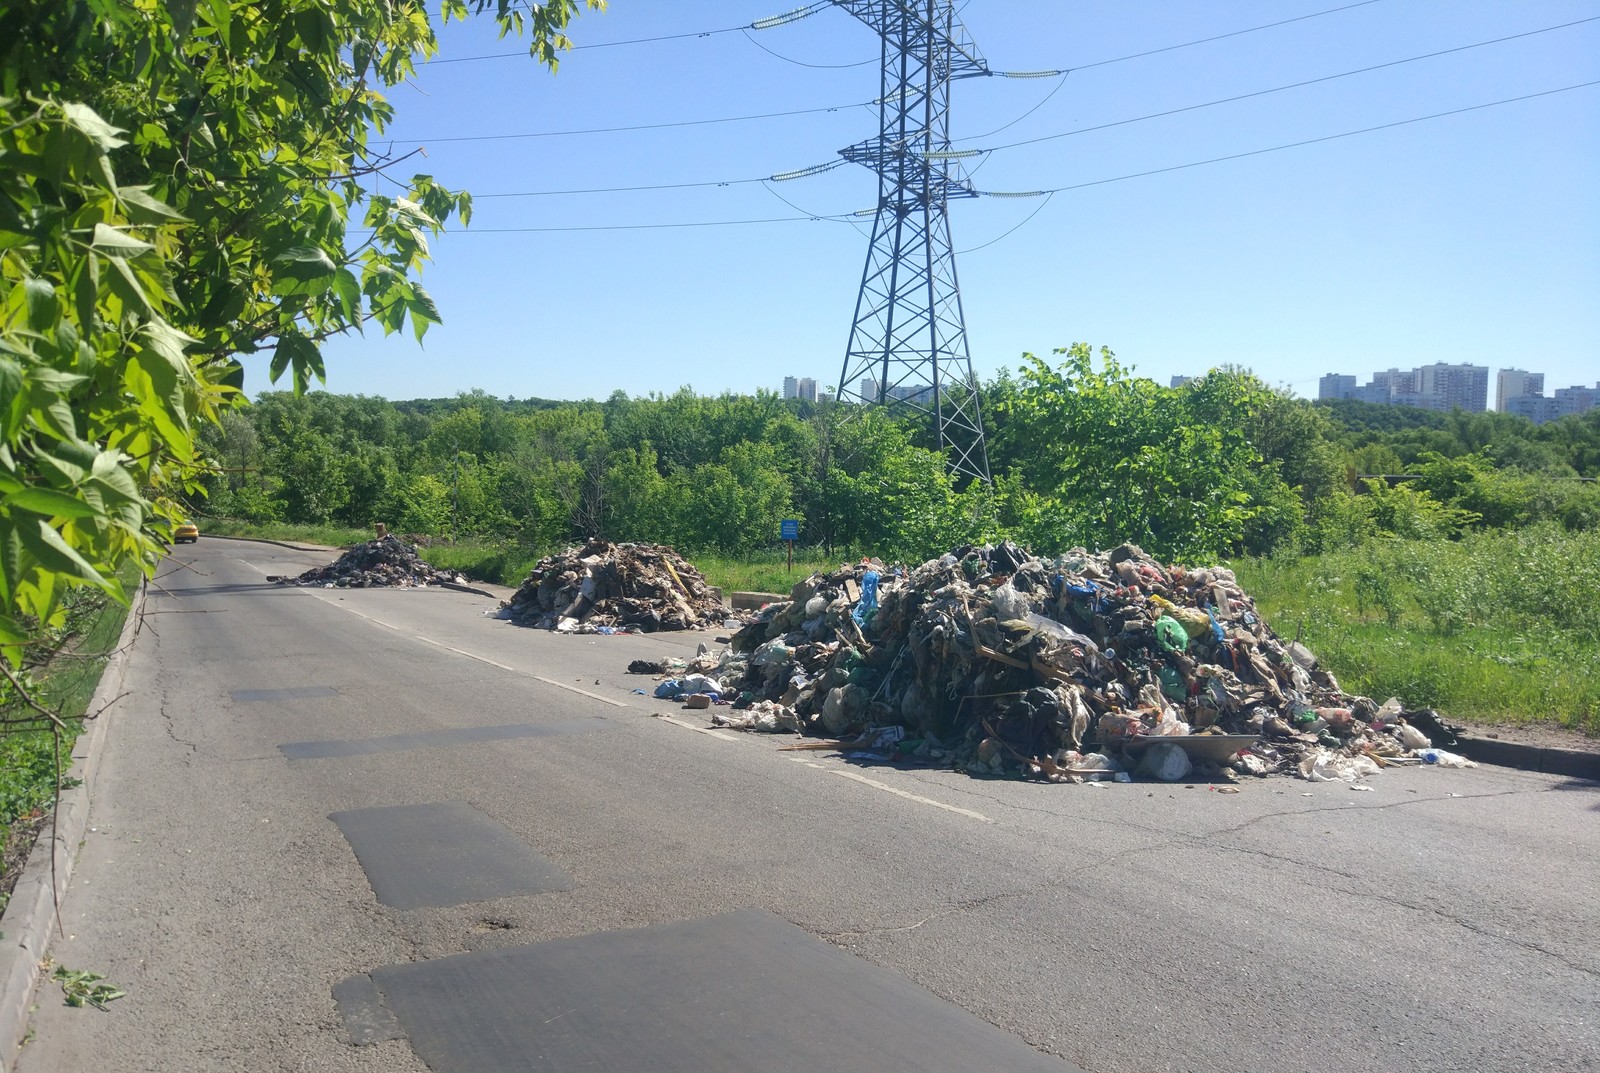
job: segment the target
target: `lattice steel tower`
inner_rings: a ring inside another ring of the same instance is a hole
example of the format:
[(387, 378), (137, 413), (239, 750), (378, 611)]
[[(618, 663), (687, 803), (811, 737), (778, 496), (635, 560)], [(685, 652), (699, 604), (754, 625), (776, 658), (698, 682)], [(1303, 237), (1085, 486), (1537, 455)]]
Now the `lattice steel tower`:
[[(977, 196), (959, 161), (968, 154), (951, 152), (948, 134), (950, 81), (991, 73), (953, 12), (953, 0), (832, 0), (876, 31), (881, 37), (880, 129), (877, 136), (840, 151), (841, 158), (870, 168), (879, 175), (879, 198), (859, 295), (838, 389), (840, 399), (872, 404), (899, 403), (931, 416), (952, 471), (989, 482), (990, 475), (976, 380), (972, 372), (947, 213), (948, 199)], [(961, 389), (953, 394), (946, 390), (954, 372)]]

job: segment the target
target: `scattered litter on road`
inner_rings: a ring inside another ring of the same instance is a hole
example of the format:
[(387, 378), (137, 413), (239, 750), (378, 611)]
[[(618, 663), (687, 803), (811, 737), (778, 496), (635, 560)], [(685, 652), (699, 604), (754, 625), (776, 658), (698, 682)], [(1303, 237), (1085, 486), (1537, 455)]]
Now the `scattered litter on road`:
[[(1229, 569), (1161, 565), (1133, 544), (1096, 554), (1080, 549), (1042, 560), (1007, 542), (994, 546), (968, 546), (911, 569), (866, 561), (807, 578), (731, 636), (727, 650), (703, 655), (662, 673), (708, 676), (735, 710), (720, 725), (766, 730), (776, 723), (825, 740), (805, 746), (877, 755), (896, 763), (947, 766), (979, 775), (1006, 775), (1073, 783), (1132, 777), (1226, 783), (1276, 774), (1351, 783), (1376, 775), (1386, 763), (1417, 763), (1422, 749), (1448, 767), (1462, 759), (1433, 748), (1432, 736), (1454, 740), (1455, 731), (1434, 712), (1345, 693), (1304, 643), (1282, 640), (1267, 626)], [(867, 744), (886, 727), (899, 732), (893, 744)], [(760, 704), (773, 718), (735, 719)]]
[(466, 584), (468, 579), (453, 571), (435, 568), (420, 557), (415, 548), (391, 534), (350, 548), (331, 564), (309, 570), (295, 577), (270, 575), (267, 580), (285, 584), (334, 588), (421, 587), (444, 583)]
[(705, 628), (730, 622), (729, 612), (698, 570), (668, 547), (631, 543), (615, 544), (594, 538), (586, 544), (540, 560), (511, 599), (502, 605), (507, 617), (521, 625), (570, 633), (648, 632)]

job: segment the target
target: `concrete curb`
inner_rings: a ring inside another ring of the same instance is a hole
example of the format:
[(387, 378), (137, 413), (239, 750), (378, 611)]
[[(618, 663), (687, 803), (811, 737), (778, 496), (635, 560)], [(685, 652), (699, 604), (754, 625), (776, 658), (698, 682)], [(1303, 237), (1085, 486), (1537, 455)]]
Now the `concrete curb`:
[(490, 598), (500, 598), (494, 593), (468, 585), (454, 582), (436, 582), (438, 586), (448, 589)]
[(1489, 739), (1463, 737), (1449, 749), (1476, 762), (1553, 775), (1590, 780), (1600, 782), (1600, 753), (1566, 749), (1540, 747)]
[(301, 545), (265, 538), (214, 534), (203, 537), (210, 540), (224, 540), (270, 544), (292, 550), (309, 552), (340, 551), (344, 549), (332, 546)]
[[(86, 710), (100, 713), (77, 739), (68, 776), (82, 782), (61, 792), (53, 839), (47, 826), (33, 848), (0, 922), (0, 1047), (0, 1069), (13, 1069), (29, 1019), (30, 1007), (55, 923), (55, 899), (64, 897), (85, 829), (111, 712), (105, 710), (119, 694), (146, 597), (147, 584), (141, 581), (115, 648)], [(55, 889), (51, 888), (53, 856)]]

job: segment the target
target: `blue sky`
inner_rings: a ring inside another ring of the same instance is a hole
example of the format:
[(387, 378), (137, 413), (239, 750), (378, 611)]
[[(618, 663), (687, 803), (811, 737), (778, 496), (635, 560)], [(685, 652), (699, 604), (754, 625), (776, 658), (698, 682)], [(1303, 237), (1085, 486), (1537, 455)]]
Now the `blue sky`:
[[(973, 176), (980, 190), (1016, 191), (1073, 186), (1048, 200), (963, 199), (950, 209), (969, 341), (979, 377), (1079, 340), (1111, 347), (1123, 362), (1160, 382), (1230, 362), (1311, 398), (1319, 376), (1446, 361), (1544, 371), (1547, 389), (1600, 380), (1600, 84), (1295, 148), (1134, 178), (1119, 178), (1600, 80), (1600, 2), (1384, 0), (1140, 58), (1122, 58), (1347, 5), (1349, 0), (1105, 2), (958, 0), (962, 20), (994, 70), (1074, 69), (1065, 79), (969, 79), (954, 84), (950, 126), (957, 145), (981, 149), (1064, 134), (987, 154)], [(876, 131), (877, 39), (865, 24), (834, 8), (782, 27), (631, 45), (629, 39), (728, 30), (795, 7), (800, 0), (612, 0), (607, 13), (583, 15), (556, 76), (523, 58), (469, 59), (520, 50), (485, 19), (446, 28), (439, 57), (390, 95), (400, 117), (387, 133), (399, 150), (425, 146), (398, 174), (422, 170), (478, 196), (472, 227), (440, 238), (423, 279), (445, 316), (420, 347), (409, 336), (372, 334), (327, 343), (328, 390), (403, 398), (448, 396), (477, 387), (499, 397), (604, 398), (611, 393), (775, 391), (786, 374), (837, 382), (867, 247), (868, 221), (725, 222), (853, 213), (876, 203), (876, 176), (852, 164), (797, 181), (594, 194), (544, 192), (750, 180), (822, 163)], [(1595, 21), (1155, 119), (1122, 121), (1587, 19)], [(598, 134), (508, 137), (835, 107), (833, 112)], [(262, 361), (246, 382), (252, 392), (267, 387)]]

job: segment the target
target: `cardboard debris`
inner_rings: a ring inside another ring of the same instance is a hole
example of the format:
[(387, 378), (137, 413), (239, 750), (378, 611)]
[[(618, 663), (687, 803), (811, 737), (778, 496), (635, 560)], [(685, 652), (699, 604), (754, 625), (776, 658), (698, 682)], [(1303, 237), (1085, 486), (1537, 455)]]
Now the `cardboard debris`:
[(283, 584), (345, 588), (390, 587), (421, 587), (443, 583), (466, 583), (467, 579), (454, 571), (437, 569), (421, 559), (414, 547), (390, 534), (352, 547), (331, 564), (306, 571), (296, 577), (273, 577), (268, 579)]
[[(808, 578), (732, 636), (728, 650), (691, 661), (686, 669), (722, 681), (735, 712), (769, 702), (790, 716), (803, 732), (843, 744), (891, 726), (904, 731), (889, 754), (897, 760), (953, 766), (970, 772), (1073, 781), (1100, 776), (1124, 781), (1135, 767), (1159, 777), (1223, 781), (1275, 774), (1372, 773), (1387, 759), (1416, 754), (1419, 724), (1445, 729), (1437, 714), (1346, 694), (1303, 644), (1283, 641), (1267, 627), (1229, 569), (1162, 565), (1131, 543), (1102, 554), (1077, 549), (1057, 558), (1039, 559), (1009, 543), (963, 548), (910, 570), (881, 571), (867, 563)], [(876, 607), (867, 607), (865, 574), (879, 571)]]
[(544, 558), (535, 565), (521, 587), (504, 606), (512, 620), (525, 626), (579, 633), (697, 629), (725, 623), (731, 615), (695, 567), (666, 546), (609, 542), (593, 538), (584, 546)]

